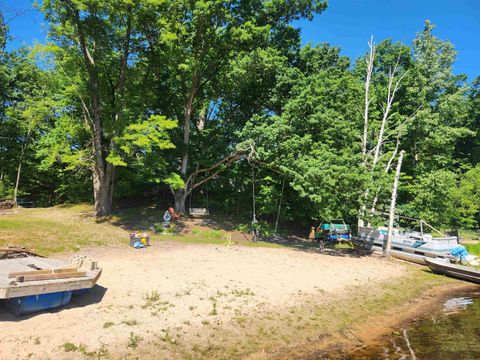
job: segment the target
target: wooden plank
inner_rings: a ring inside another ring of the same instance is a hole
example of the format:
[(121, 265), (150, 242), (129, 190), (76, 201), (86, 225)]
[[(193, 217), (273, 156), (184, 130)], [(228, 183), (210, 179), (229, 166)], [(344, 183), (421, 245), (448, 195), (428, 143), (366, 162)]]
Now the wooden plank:
[(69, 267), (54, 269), (53, 272), (56, 273), (69, 273), (78, 271), (76, 266), (73, 267)]
[(61, 279), (70, 278), (85, 277), (87, 272), (83, 271), (82, 272), (74, 271), (76, 272), (58, 273), (41, 274), (35, 275), (24, 275), (16, 277), (16, 281), (20, 282), (33, 281), (48, 280)]
[(49, 283), (35, 282), (18, 283), (17, 286), (12, 287), (8, 286), (4, 287), (0, 287), (0, 299), (25, 296), (39, 294), (81, 289), (94, 287), (96, 280), (89, 278), (80, 280), (75, 278), (70, 279), (49, 280), (51, 281)]
[(72, 268), (68, 268), (52, 269), (54, 270), (48, 269), (38, 270), (26, 271), (12, 272), (8, 274), (8, 278), (15, 278), (19, 276), (39, 275), (57, 273), (70, 273), (75, 272), (77, 271), (76, 267), (70, 267)]
[(11, 272), (8, 274), (8, 278), (15, 278), (19, 276), (30, 275), (49, 274), (53, 273), (52, 272), (52, 270), (48, 269), (46, 270), (37, 270), (25, 271)]

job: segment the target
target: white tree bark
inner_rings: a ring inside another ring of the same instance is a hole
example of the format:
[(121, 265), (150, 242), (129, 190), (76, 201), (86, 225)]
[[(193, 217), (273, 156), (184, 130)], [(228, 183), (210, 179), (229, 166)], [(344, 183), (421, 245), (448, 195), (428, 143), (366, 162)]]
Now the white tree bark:
[(390, 258), (392, 240), (393, 234), (393, 225), (395, 213), (397, 194), (398, 187), (401, 169), (403, 158), (406, 151), (402, 150), (399, 155), (394, 181), (392, 188), (392, 192), (390, 208), (389, 217), (389, 222), (387, 240), (384, 246), (384, 255)]
[[(396, 75), (397, 73), (400, 60), (400, 53), (394, 67), (389, 71), (388, 80), (388, 86), (387, 97), (383, 111), (381, 123), (375, 146), (372, 150), (368, 151), (369, 106), (370, 102), (369, 93), (371, 78), (374, 68), (373, 66), (375, 53), (375, 47), (373, 43), (373, 39), (369, 42), (370, 52), (367, 58), (367, 74), (365, 82), (365, 98), (364, 121), (364, 132), (362, 140), (362, 147), (363, 165), (368, 168), (370, 175), (371, 182), (374, 182), (374, 173), (382, 155), (382, 148), (385, 141), (385, 132), (388, 128), (387, 125), (395, 98), (397, 92), (404, 77), (406, 72), (397, 79)], [(364, 203), (361, 207), (358, 220), (358, 226), (363, 227), (365, 223), (365, 216), (367, 212), (367, 206), (370, 190), (368, 187), (364, 192), (362, 196)], [(376, 192), (372, 204), (372, 214), (378, 200)], [(368, 158), (373, 153), (373, 161), (369, 164)], [(400, 127), (398, 127), (391, 132), (400, 131)], [(391, 165), (390, 161), (386, 166), (387, 170)]]
[(391, 109), (395, 98), (396, 93), (404, 76), (405, 76), (406, 72), (395, 82), (395, 76), (398, 66), (398, 61), (395, 66), (389, 73), (389, 78), (387, 98), (382, 118), (381, 127), (378, 136), (376, 145), (374, 149), (374, 156), (372, 162), (372, 166), (371, 170), (373, 171), (378, 162), (379, 158), (381, 154), (381, 150), (384, 140), (384, 136), (385, 130), (388, 120), (390, 116)]
[[(388, 162), (385, 167), (385, 174), (388, 174), (393, 164), (394, 159), (397, 155), (400, 144), (400, 136), (398, 136), (397, 139), (396, 146)], [(372, 215), (374, 215), (376, 210), (376, 206), (378, 201), (378, 197), (381, 189), (381, 186), (379, 185), (375, 194), (375, 196), (373, 200), (371, 210), (370, 210)], [(367, 227), (370, 227), (370, 223), (369, 226)]]
[(19, 162), (17, 168), (16, 182), (15, 183), (13, 198), (14, 204), (16, 207), (17, 203), (18, 191), (20, 182), (22, 166), (27, 146), (28, 146), (29, 138), (30, 138), (31, 128), (29, 128), (26, 136), (24, 144), (23, 143)]
[(375, 51), (375, 47), (372, 36), (368, 44), (370, 49), (369, 54), (366, 59), (367, 69), (366, 68), (365, 91), (364, 118), (364, 125), (362, 141), (362, 152), (364, 166), (366, 163), (367, 145), (368, 137), (369, 107), (371, 100), (369, 96), (370, 90), (371, 79), (373, 71), (374, 63)]
[[(362, 141), (362, 163), (365, 167), (367, 163), (368, 138), (369, 118), (369, 106), (371, 102), (370, 95), (370, 87), (372, 75), (374, 67), (375, 50), (375, 46), (372, 35), (368, 43), (370, 51), (368, 55), (365, 60), (367, 65), (366, 72), (365, 84), (364, 86), (365, 90), (364, 111), (363, 117), (364, 121), (364, 125)], [(361, 207), (358, 218), (358, 227), (363, 227), (365, 224), (364, 219), (366, 212), (366, 204), (363, 204)], [(367, 188), (362, 197), (366, 203), (369, 191)]]

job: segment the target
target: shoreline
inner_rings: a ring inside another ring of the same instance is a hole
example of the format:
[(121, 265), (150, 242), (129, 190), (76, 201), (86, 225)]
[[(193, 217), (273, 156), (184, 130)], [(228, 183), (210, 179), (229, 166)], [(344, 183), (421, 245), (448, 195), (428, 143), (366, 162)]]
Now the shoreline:
[(351, 356), (365, 348), (381, 345), (384, 339), (398, 329), (407, 326), (417, 319), (429, 313), (441, 310), (441, 305), (448, 299), (454, 296), (462, 296), (479, 289), (478, 285), (463, 282), (447, 278), (450, 283), (437, 285), (420, 293), (419, 297), (411, 299), (398, 305), (390, 307), (387, 311), (381, 314), (371, 314), (360, 324), (353, 323), (347, 328), (326, 336), (315, 342), (309, 342), (290, 347), (283, 347), (269, 354), (264, 353), (255, 353), (246, 358), (250, 360), (280, 360), (295, 359), (312, 360), (321, 358), (330, 359), (343, 359), (347, 356)]

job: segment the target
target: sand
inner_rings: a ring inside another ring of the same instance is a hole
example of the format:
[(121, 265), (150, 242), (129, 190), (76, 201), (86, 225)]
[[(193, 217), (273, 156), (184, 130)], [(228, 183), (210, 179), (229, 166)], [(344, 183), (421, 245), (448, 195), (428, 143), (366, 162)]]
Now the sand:
[[(232, 327), (232, 318), (243, 316), (255, 317), (258, 313), (270, 309), (279, 309), (309, 301), (315, 301), (316, 296), (328, 297), (343, 296), (354, 287), (368, 286), (406, 275), (406, 265), (376, 257), (333, 256), (291, 249), (250, 248), (239, 246), (184, 244), (168, 242), (155, 242), (151, 248), (139, 250), (124, 247), (108, 248), (102, 247), (89, 249), (82, 252), (98, 260), (103, 272), (97, 286), (90, 294), (77, 297), (65, 308), (17, 318), (6, 312), (0, 312), (0, 359), (62, 359), (102, 357), (115, 358), (170, 358), (173, 354), (163, 356), (159, 347), (157, 354), (150, 349), (159, 339), (165, 343), (181, 343), (184, 349), (196, 339), (203, 342), (198, 330), (212, 325), (211, 331), (221, 333), (223, 328)], [(183, 358), (185, 354), (179, 352), (176, 357)], [(141, 352), (148, 348), (151, 352)]]

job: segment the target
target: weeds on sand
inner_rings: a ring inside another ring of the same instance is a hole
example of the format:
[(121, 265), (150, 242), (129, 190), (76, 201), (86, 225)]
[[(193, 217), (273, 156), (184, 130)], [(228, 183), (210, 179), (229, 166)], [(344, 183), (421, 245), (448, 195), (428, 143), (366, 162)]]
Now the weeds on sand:
[(236, 297), (253, 296), (256, 294), (250, 289), (248, 288), (246, 289), (233, 289), (231, 293)]
[(213, 307), (210, 313), (209, 314), (210, 316), (214, 316), (218, 315), (217, 308), (217, 304), (215, 300), (213, 303), (212, 301), (212, 305)]
[(189, 289), (186, 289), (182, 291), (175, 293), (175, 297), (180, 297), (188, 295), (192, 295), (191, 294), (192, 289), (191, 288), (187, 288)]
[(114, 323), (112, 322), (106, 322), (103, 324), (103, 328), (106, 329), (114, 325)]
[(134, 320), (128, 320), (122, 321), (122, 324), (124, 324), (128, 326), (134, 326), (138, 324), (137, 320), (133, 319)]
[(78, 350), (78, 347), (74, 344), (69, 342), (65, 342), (62, 346), (63, 347), (65, 352), (73, 352)]
[(65, 342), (62, 346), (65, 352), (77, 352), (77, 351), (87, 356), (91, 356), (95, 355), (95, 352), (89, 352), (87, 346), (83, 344), (80, 344), (77, 346), (74, 344), (70, 342)]
[(108, 357), (109, 354), (107, 349), (106, 348), (105, 344), (102, 344), (100, 348), (96, 351), (88, 351), (88, 347), (84, 344), (79, 344), (78, 346), (70, 342), (65, 342), (62, 346), (65, 352), (78, 352), (88, 357), (91, 357), (96, 356), (98, 360), (99, 359)]
[(161, 331), (165, 333), (164, 334), (158, 338), (163, 342), (165, 342), (173, 345), (177, 345), (177, 341), (171, 336), (169, 328)]
[(127, 346), (130, 348), (135, 349), (137, 348), (139, 343), (143, 340), (143, 337), (136, 335), (132, 332), (131, 331), (128, 341)]
[(157, 290), (154, 290), (150, 293), (147, 292), (144, 298), (146, 301), (151, 302), (156, 302), (160, 300), (160, 296)]
[(247, 320), (247, 317), (243, 316), (238, 316), (235, 318), (235, 322), (239, 325), (243, 327)]
[(143, 309), (152, 308), (152, 313), (151, 311), (152, 316), (156, 316), (158, 313), (163, 312), (169, 309), (170, 308), (176, 306), (168, 301), (161, 301), (161, 300), (160, 296), (156, 290), (155, 290), (150, 293), (148, 293), (144, 296), (145, 302), (141, 307)]

